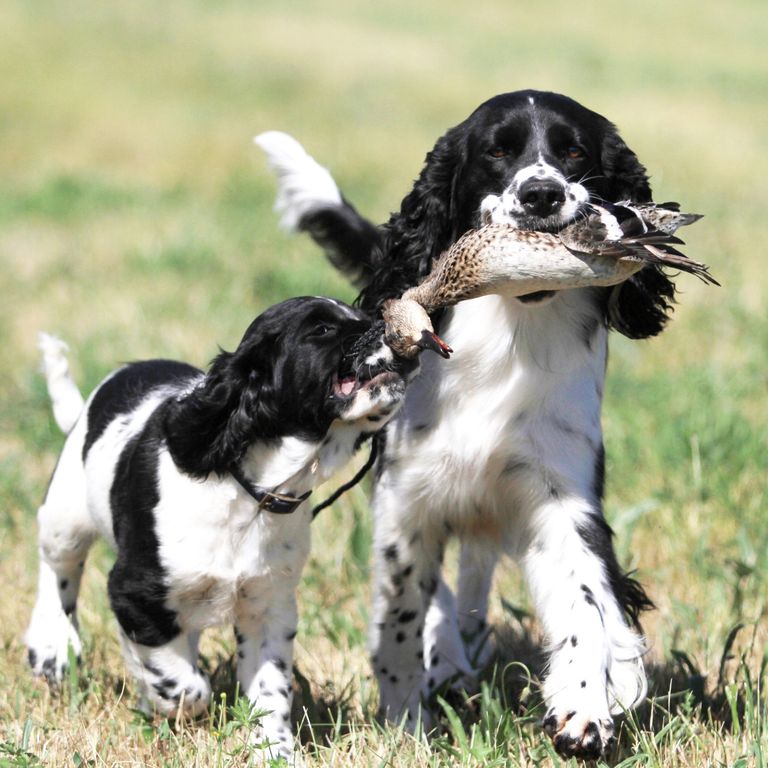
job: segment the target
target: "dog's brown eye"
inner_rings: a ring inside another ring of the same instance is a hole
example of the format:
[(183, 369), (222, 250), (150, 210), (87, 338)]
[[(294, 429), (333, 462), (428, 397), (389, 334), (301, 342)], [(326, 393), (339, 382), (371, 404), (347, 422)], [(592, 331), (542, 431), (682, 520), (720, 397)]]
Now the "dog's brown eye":
[(498, 158), (502, 158), (508, 155), (508, 151), (502, 147), (493, 147), (488, 153), (491, 157)]
[(579, 159), (583, 158), (585, 153), (582, 148), (575, 145), (567, 147), (566, 154), (569, 159)]

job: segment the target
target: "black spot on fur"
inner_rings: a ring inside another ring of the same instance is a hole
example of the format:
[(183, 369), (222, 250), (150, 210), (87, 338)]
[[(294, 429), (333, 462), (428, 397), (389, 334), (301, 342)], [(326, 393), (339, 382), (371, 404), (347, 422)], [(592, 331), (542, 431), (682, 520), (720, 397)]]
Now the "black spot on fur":
[(419, 612), (415, 611), (402, 611), (397, 619), (401, 623), (407, 623), (412, 621), (417, 618)]
[(383, 549), (383, 555), (386, 561), (393, 561), (397, 559), (398, 555), (398, 548), (396, 544), (392, 544)]
[(575, 647), (578, 645), (578, 640), (576, 636), (577, 635), (572, 635), (570, 639), (571, 644), (574, 648)]
[(406, 637), (405, 633), (401, 631), (399, 631), (398, 633), (397, 631), (395, 638), (397, 643), (401, 643), (405, 641)]
[(158, 681), (152, 683), (152, 687), (160, 697), (166, 700), (174, 700), (179, 696), (176, 692), (177, 685), (177, 681), (171, 678), (164, 677)]
[(59, 584), (59, 588), (63, 591), (67, 589), (69, 583), (68, 579), (62, 579)]
[(436, 593), (438, 583), (436, 577), (432, 577), (427, 580), (419, 582), (419, 586), (420, 590), (430, 597)]

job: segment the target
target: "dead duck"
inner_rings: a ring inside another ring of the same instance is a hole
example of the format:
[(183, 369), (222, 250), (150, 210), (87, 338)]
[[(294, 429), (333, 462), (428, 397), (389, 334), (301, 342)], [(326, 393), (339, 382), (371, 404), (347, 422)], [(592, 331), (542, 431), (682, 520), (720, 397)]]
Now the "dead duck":
[(428, 314), (440, 308), (450, 306), (464, 300), (494, 293), (513, 296), (591, 286), (611, 286), (622, 282), (648, 264), (668, 266), (693, 274), (708, 283), (718, 284), (704, 264), (689, 259), (675, 247), (683, 242), (672, 234), (680, 227), (698, 220), (700, 215), (680, 213), (678, 205), (669, 203), (662, 205), (590, 205), (584, 216), (556, 233), (520, 230), (503, 223), (489, 223), (477, 230), (470, 230), (436, 261), (429, 275), (418, 285), (408, 290), (399, 298), (385, 302), (383, 309), (387, 341), (397, 354), (413, 358), (424, 349), (431, 349), (448, 358), (451, 348), (435, 334)]
[(392, 350), (398, 355), (405, 358), (413, 358), (425, 350), (431, 350), (447, 359), (453, 351), (434, 331), (429, 315), (422, 304), (404, 294), (401, 298), (388, 300), (383, 305), (382, 314), (385, 324), (385, 340)]

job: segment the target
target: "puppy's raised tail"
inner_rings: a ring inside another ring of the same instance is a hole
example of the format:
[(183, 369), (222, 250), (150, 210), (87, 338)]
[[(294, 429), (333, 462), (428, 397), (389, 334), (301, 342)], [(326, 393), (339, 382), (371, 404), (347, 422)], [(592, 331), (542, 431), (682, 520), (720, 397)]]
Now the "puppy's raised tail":
[(42, 367), (51, 401), (55, 420), (60, 429), (66, 434), (73, 428), (84, 407), (84, 400), (71, 375), (66, 354), (68, 347), (65, 342), (47, 333), (41, 332), (38, 336), (38, 347), (42, 353)]
[(254, 141), (265, 153), (269, 164), (277, 178), (278, 188), (275, 209), (280, 215), (281, 226), (288, 231), (305, 231), (323, 248), (331, 263), (359, 287), (365, 286), (370, 280), (376, 246), (381, 243), (381, 234), (378, 228), (359, 214), (343, 196), (329, 171), (314, 160), (297, 140), (284, 132), (269, 131), (255, 136)]

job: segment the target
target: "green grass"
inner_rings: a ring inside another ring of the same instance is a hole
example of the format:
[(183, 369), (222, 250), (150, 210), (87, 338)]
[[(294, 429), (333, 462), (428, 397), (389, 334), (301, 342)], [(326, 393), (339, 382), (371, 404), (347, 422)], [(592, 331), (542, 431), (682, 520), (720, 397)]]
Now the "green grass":
[[(762, 766), (768, 754), (765, 687), (768, 577), (768, 429), (768, 281), (764, 267), (765, 207), (768, 202), (768, 19), (762, 1), (612, 3), (410, 2), (189, 0), (119, 3), (8, 0), (0, 5), (2, 87), (0, 94), (0, 531), (0, 766), (241, 766), (250, 760), (244, 743), (253, 714), (234, 694), (231, 636), (212, 632), (202, 648), (218, 694), (209, 716), (196, 723), (151, 721), (137, 715), (131, 682), (125, 680), (104, 586), (112, 554), (99, 546), (89, 560), (80, 608), (85, 661), (54, 695), (27, 674), (21, 639), (36, 589), (34, 515), (61, 445), (37, 369), (36, 333), (45, 328), (71, 343), (73, 368), (83, 388), (90, 388), (119, 361), (165, 355), (204, 365), (220, 346), (232, 349), (256, 312), (289, 295), (323, 293), (351, 299), (355, 294), (306, 240), (281, 234), (272, 212), (274, 184), (250, 137), (271, 127), (291, 131), (332, 171), (360, 210), (380, 221), (399, 204), (437, 136), (494, 93), (529, 86), (565, 92), (611, 118), (651, 171), (657, 199), (676, 199), (707, 217), (685, 234), (689, 254), (709, 264), (724, 288), (709, 288), (684, 275), (675, 320), (659, 339), (640, 343), (613, 338), (605, 412), (609, 472), (606, 506), (623, 566), (635, 569), (658, 606), (646, 619), (652, 698), (623, 720), (613, 764), (624, 766)], [(365, 653), (370, 525), (365, 491), (358, 488), (321, 516), (301, 591), (301, 620), (297, 642), (297, 714), (310, 765), (526, 766), (562, 764), (537, 726), (540, 631), (515, 567), (501, 568), (492, 604), (501, 660), (470, 703), (443, 703), (444, 733), (429, 746), (374, 723), (376, 692)]]

